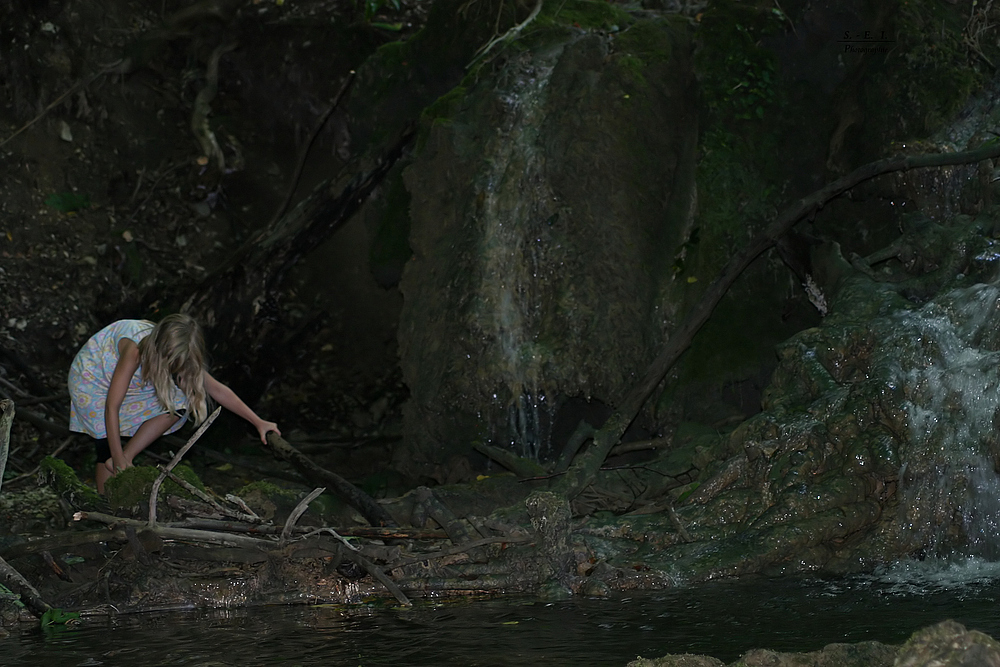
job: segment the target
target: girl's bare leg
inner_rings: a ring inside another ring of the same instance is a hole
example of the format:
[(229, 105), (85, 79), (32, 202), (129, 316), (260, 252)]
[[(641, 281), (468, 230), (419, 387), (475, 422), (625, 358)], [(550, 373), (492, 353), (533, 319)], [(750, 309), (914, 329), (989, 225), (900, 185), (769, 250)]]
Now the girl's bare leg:
[(95, 480), (98, 493), (104, 496), (104, 487), (105, 483), (112, 475), (112, 463), (110, 458), (106, 461), (97, 463), (95, 471)]

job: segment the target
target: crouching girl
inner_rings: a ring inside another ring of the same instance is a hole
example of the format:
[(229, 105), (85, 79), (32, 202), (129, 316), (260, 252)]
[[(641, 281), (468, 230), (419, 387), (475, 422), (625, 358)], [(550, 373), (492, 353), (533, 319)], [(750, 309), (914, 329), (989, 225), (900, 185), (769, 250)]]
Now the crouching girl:
[[(196, 424), (204, 421), (208, 412), (208, 397), (250, 422), (257, 430), (263, 443), (269, 430), (280, 433), (276, 424), (262, 419), (229, 388), (216, 380), (205, 369), (205, 346), (200, 326), (190, 315), (169, 315), (157, 324), (143, 320), (120, 320), (106, 327), (89, 339), (76, 356), (71, 366), (68, 383), (71, 400), (70, 430), (88, 434), (95, 439), (96, 464), (95, 477), (98, 491), (103, 494), (105, 481), (119, 471), (132, 466), (134, 458), (161, 435), (176, 431), (190, 418)], [(123, 446), (123, 437), (130, 438)]]

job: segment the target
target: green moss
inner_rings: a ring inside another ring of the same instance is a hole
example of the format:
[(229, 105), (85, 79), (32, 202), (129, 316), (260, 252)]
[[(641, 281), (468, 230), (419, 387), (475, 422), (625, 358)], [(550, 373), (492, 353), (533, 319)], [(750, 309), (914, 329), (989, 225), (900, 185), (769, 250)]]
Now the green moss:
[(600, 0), (566, 0), (562, 2), (553, 2), (545, 3), (534, 24), (535, 29), (548, 27), (554, 25), (566, 25), (580, 28), (606, 30), (621, 29), (632, 23), (632, 18), (628, 13), (616, 5)]
[(615, 36), (614, 47), (617, 52), (627, 53), (640, 59), (645, 63), (649, 65), (668, 62), (671, 58), (674, 39), (672, 35), (675, 22), (670, 20), (658, 19), (654, 20), (640, 20)]
[(105, 506), (105, 502), (94, 489), (80, 481), (73, 469), (60, 459), (49, 456), (42, 460), (39, 466), (39, 475), (61, 496), (69, 501), (73, 506), (83, 509), (92, 509)]
[[(875, 57), (868, 56), (866, 75), (859, 81), (850, 81), (851, 90), (844, 91), (843, 95), (857, 94), (857, 106), (865, 112), (865, 122), (849, 132), (845, 140), (845, 151), (850, 153), (850, 163), (859, 164), (880, 157), (889, 141), (908, 141), (929, 136), (943, 127), (966, 103), (972, 94), (992, 76), (992, 68), (970, 47), (965, 30), (969, 22), (969, 4), (951, 6), (932, 0), (904, 0), (885, 27), (898, 41), (887, 55)], [(977, 40), (981, 48), (996, 64), (1000, 49), (997, 40), (996, 15), (990, 20), (994, 25)]]
[(245, 500), (247, 496), (256, 493), (271, 497), (293, 499), (297, 497), (295, 492), (265, 481), (256, 481), (239, 488), (234, 494)]
[[(154, 481), (159, 477), (160, 472), (157, 468), (149, 466), (135, 466), (118, 473), (106, 482), (105, 489), (108, 504), (113, 508), (131, 508), (143, 502), (148, 502)], [(189, 491), (167, 478), (161, 485), (158, 498), (163, 499), (167, 495), (175, 495), (186, 498), (193, 498)], [(174, 468), (172, 472), (180, 478), (203, 491), (204, 485), (191, 467), (183, 464)]]
[(434, 102), (424, 109), (421, 115), (421, 120), (423, 124), (431, 124), (438, 121), (446, 121), (455, 115), (459, 109), (461, 104), (465, 99), (468, 92), (465, 86), (459, 85), (440, 97)]
[(777, 56), (764, 45), (765, 38), (784, 28), (783, 15), (775, 14), (770, 7), (728, 0), (710, 4), (704, 15), (698, 35), (703, 47), (696, 54), (695, 63), (701, 82), (703, 99), (712, 123), (728, 125), (736, 121), (763, 119), (777, 100)]

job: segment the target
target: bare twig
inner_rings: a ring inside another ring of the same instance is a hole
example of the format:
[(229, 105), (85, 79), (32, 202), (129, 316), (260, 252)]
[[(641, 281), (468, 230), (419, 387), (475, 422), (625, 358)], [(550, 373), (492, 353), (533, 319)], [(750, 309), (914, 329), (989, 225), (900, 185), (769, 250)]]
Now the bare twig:
[(225, 499), (229, 502), (235, 505), (241, 509), (249, 519), (246, 519), (252, 523), (259, 523), (264, 520), (250, 508), (242, 498), (233, 494), (226, 494)]
[(168, 472), (172, 470), (180, 461), (186, 452), (192, 447), (219, 415), (222, 407), (218, 407), (205, 421), (192, 436), (189, 440), (174, 457), (153, 483), (150, 498), (150, 505), (148, 526), (151, 528), (155, 527), (156, 521), (156, 513), (157, 497), (159, 489)]
[[(66, 437), (64, 441), (50, 454), (47, 456), (56, 457), (60, 454), (70, 445), (76, 440), (76, 435), (71, 435)], [(38, 473), (40, 466), (36, 466), (35, 468), (16, 477), (8, 481), (7, 484), (13, 484), (30, 478)], [(0, 479), (2, 479), (2, 466), (0, 466)]]
[(316, 535), (324, 533), (328, 533), (340, 541), (351, 550), (356, 552), (360, 551), (357, 547), (350, 543), (348, 539), (341, 535), (335, 530), (329, 527), (324, 527), (322, 528), (316, 529), (303, 535), (300, 539), (307, 539)]
[(296, 190), (308, 156), (313, 144), (333, 112), (338, 106), (342, 98), (352, 84), (355, 78), (355, 71), (351, 70), (347, 78), (334, 98), (329, 108), (319, 119), (304, 146), (292, 177), (284, 200), (279, 208), (272, 217), (271, 221), (264, 228), (268, 228), (279, 220), (289, 207)]
[[(135, 219), (138, 214), (149, 201), (161, 181), (167, 176), (188, 163), (181, 161), (170, 167), (160, 174), (150, 187), (149, 192), (143, 200), (133, 211), (125, 223), (126, 227)], [(136, 190), (136, 194), (138, 194), (138, 189), (141, 182), (141, 176), (140, 181), (137, 185)]]
[(309, 504), (325, 491), (326, 487), (320, 487), (315, 489), (299, 502), (290, 514), (286, 521), (279, 540), (279, 544), (284, 544), (298, 520), (307, 509)]
[(64, 101), (67, 97), (81, 89), (85, 89), (98, 78), (110, 72), (117, 71), (123, 61), (120, 60), (110, 64), (97, 73), (93, 75), (88, 79), (79, 81), (58, 97), (46, 107), (34, 118), (19, 129), (6, 139), (0, 142), (0, 147), (2, 147), (28, 129), (45, 116), (50, 111)]
[(544, 0), (537, 0), (535, 5), (532, 11), (524, 21), (514, 26), (502, 35), (493, 39), (477, 51), (473, 59), (465, 68), (470, 69), (477, 61), (483, 57), (497, 44), (504, 41), (510, 41), (515, 37), (529, 24), (537, 17), (542, 8)]
[(162, 471), (166, 471), (168, 477), (189, 492), (207, 503), (218, 512), (223, 515), (233, 518), (239, 521), (251, 522), (260, 521), (260, 517), (253, 513), (245, 513), (225, 508), (212, 497), (200, 489), (168, 470), (163, 466), (158, 464), (157, 468)]

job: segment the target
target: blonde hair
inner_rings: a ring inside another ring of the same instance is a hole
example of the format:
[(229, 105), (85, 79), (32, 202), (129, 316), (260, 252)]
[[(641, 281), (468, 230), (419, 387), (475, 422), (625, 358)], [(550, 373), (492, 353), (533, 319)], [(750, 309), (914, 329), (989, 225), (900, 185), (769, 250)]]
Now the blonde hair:
[(149, 334), (138, 343), (143, 381), (152, 383), (160, 403), (172, 414), (176, 414), (173, 404), (173, 382), (187, 398), (188, 408), (196, 425), (206, 418), (208, 410), (204, 380), (205, 348), (201, 327), (191, 316), (183, 314), (172, 314), (157, 323)]

